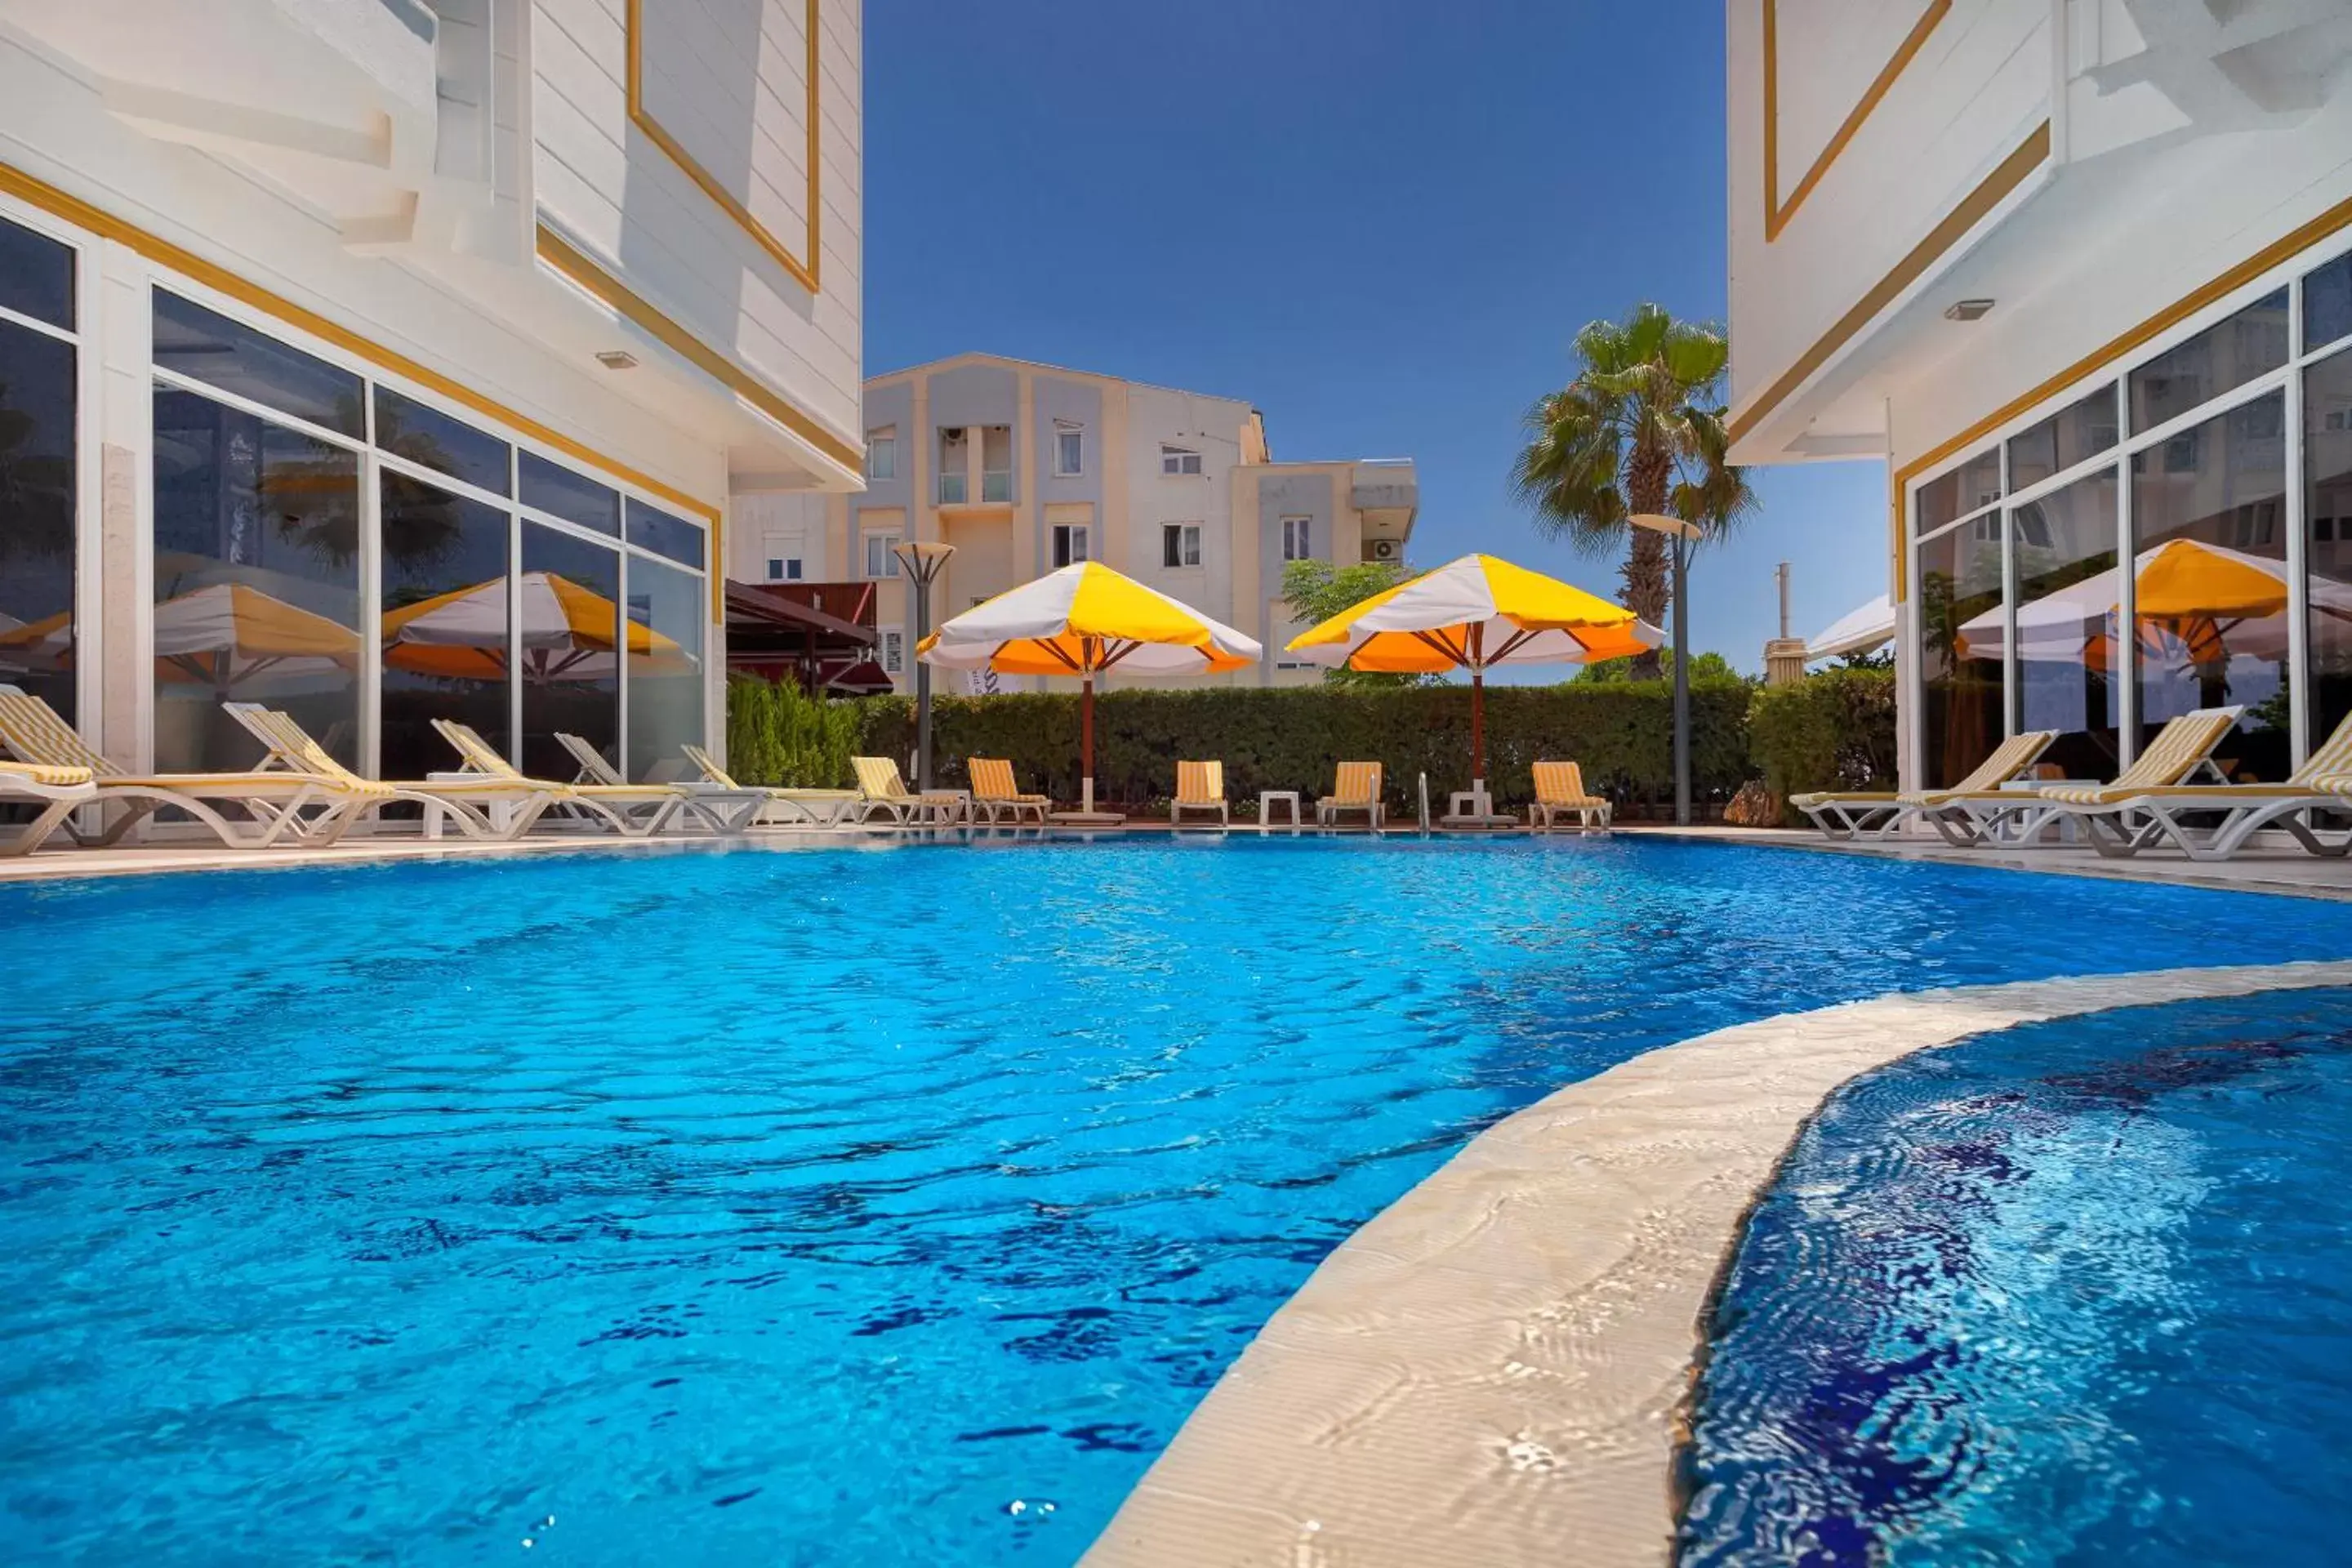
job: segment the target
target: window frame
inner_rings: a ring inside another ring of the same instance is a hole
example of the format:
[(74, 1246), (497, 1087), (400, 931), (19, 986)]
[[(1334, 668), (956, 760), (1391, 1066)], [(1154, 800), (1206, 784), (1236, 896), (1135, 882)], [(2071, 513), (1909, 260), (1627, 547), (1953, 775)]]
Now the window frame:
[[(1084, 426), (1056, 419), (1054, 427), (1054, 464), (1052, 478), (1081, 478), (1085, 476), (1086, 429)], [(1065, 443), (1076, 443), (1077, 457), (1074, 464), (1064, 466)]]
[(1199, 570), (1202, 565), (1202, 525), (1198, 520), (1162, 522), (1162, 569), (1175, 571)]
[(1204, 455), (1200, 449), (1162, 442), (1160, 448), (1161, 459), (1160, 477), (1180, 478), (1205, 477)]
[[(895, 548), (905, 541), (902, 529), (860, 529), (861, 548), (863, 552), (861, 581), (884, 582), (897, 580), (904, 576)], [(881, 546), (882, 572), (874, 571), (877, 545)]]
[[(2105, 365), (2064, 385), (2004, 421), (1963, 448), (1903, 481), (1901, 573), (1906, 604), (1918, 603), (1920, 548), (1946, 531), (1993, 511), (2005, 515), (2105, 468), (2117, 469), (2119, 494), (2116, 551), (2118, 563), (2133, 560), (2132, 459), (2243, 405), (2281, 393), (2285, 487), (2281, 525), (2285, 530), (2289, 649), (2287, 691), (2291, 765), (2301, 767), (2316, 738), (2309, 733), (2309, 602), (2303, 416), (2305, 374), (2310, 367), (2352, 347), (2352, 333), (2318, 345), (2305, 342), (2304, 279), (2352, 251), (2352, 236), (2341, 231), (2278, 263)], [(2133, 427), (2128, 385), (2132, 373), (2265, 300), (2284, 288), (2287, 353), (2282, 364), (2145, 429)], [(2010, 484), (2010, 441), (2105, 386), (2116, 399), (2118, 430), (2114, 446), (2021, 489)], [(1999, 452), (2002, 497), (1926, 534), (1916, 531), (1923, 489), (1979, 458), (1989, 445)], [(1916, 648), (1906, 647), (1898, 677), (1906, 721), (1898, 746), (1907, 784), (1924, 784), (1925, 750)], [(2014, 528), (2004, 528), (2004, 602), (2012, 652), (2004, 684), (2005, 735), (2017, 733), (2021, 681), (2016, 670)], [(2137, 680), (2119, 680), (2119, 766), (2134, 761), (2139, 742)], [(2119, 572), (2117, 616), (2125, 626), (2136, 624), (2136, 571)]]
[[(895, 482), (898, 478), (898, 442), (897, 426), (893, 425), (869, 429), (866, 433), (866, 457), (864, 469), (866, 479), (883, 482)], [(887, 473), (877, 467), (877, 458), (887, 455)]]
[(1048, 543), (1055, 570), (1091, 561), (1091, 523), (1063, 523), (1049, 524)]
[(1312, 531), (1313, 516), (1309, 514), (1284, 514), (1281, 519), (1280, 560), (1286, 564), (1295, 562), (1319, 559), (1313, 554)]

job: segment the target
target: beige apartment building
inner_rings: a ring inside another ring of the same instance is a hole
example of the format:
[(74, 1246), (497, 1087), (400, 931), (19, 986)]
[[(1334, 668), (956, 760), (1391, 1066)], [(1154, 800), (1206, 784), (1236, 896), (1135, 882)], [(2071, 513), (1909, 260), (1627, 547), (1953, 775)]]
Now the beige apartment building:
[(903, 690), (913, 672), (914, 605), (892, 550), (904, 540), (945, 542), (956, 550), (933, 594), (933, 623), (1073, 561), (1097, 560), (1249, 633), (1268, 650), (1256, 671), (1199, 679), (1218, 684), (1305, 684), (1319, 675), (1279, 650), (1297, 628), (1280, 597), (1288, 561), (1402, 562), (1417, 513), (1417, 476), (1409, 459), (1275, 461), (1262, 415), (1246, 402), (975, 353), (869, 379), (865, 385), (866, 490), (859, 494), (740, 497), (729, 556), (730, 576), (751, 583), (875, 582), (881, 663)]

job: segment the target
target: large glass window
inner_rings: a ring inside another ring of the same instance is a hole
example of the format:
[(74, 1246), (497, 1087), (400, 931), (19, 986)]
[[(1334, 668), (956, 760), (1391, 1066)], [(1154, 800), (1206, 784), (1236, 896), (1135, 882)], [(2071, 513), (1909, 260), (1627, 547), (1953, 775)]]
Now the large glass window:
[(620, 497), (616, 491), (530, 452), (520, 452), (518, 464), (521, 501), (528, 505), (577, 524), (616, 538), (621, 534)]
[(2120, 694), (2116, 652), (2118, 481), (2115, 469), (2107, 468), (2011, 510), (2016, 579), (2016, 669), (2020, 729), (2059, 732), (2045, 759), (2063, 778), (2105, 781), (2116, 772)]
[(189, 392), (159, 386), (154, 394), (154, 753), (162, 772), (244, 769), (257, 761), (261, 748), (219, 708), (225, 700), (255, 700), (289, 711), (346, 766), (359, 762), (360, 587), (358, 454)]
[(685, 769), (682, 746), (703, 741), (704, 672), (702, 579), (638, 555), (628, 560), (628, 776), (634, 780), (697, 775)]
[(2288, 290), (2283, 287), (2222, 321), (2134, 369), (2128, 378), (2132, 431), (2146, 432), (2186, 413), (2288, 362)]
[(702, 528), (632, 499), (627, 503), (626, 535), (628, 542), (698, 571), (705, 563), (706, 536)]
[(2288, 580), (2285, 567), (2284, 394), (2275, 392), (2210, 418), (2132, 458), (2133, 524), (2136, 536), (2135, 659), (2142, 744), (2168, 720), (2197, 709), (2233, 703), (2246, 708), (2236, 734), (2216, 755), (2231, 775), (2276, 781), (2291, 771), (2286, 668)]
[[(0, 321), (0, 682), (16, 685), (49, 702), (69, 723), (75, 721), (76, 458), (76, 346), (15, 322)], [(0, 251), (0, 279), (15, 258)], [(13, 231), (0, 223), (0, 237)]]
[(2352, 333), (2352, 252), (2348, 252), (2306, 274), (2303, 283), (2304, 305), (2304, 348), (2306, 353), (2325, 348)]
[(1951, 784), (1977, 767), (2003, 739), (2001, 558), (1998, 513), (1957, 527), (1923, 543), (1920, 559), (1920, 592), (1927, 777), (1932, 784)]
[(2346, 350), (2305, 371), (2305, 504), (2309, 603), (2310, 738), (2314, 748), (2325, 741), (2352, 710), (2352, 350)]
[(509, 740), (509, 513), (503, 509), (387, 470), (381, 474), (381, 776), (410, 781), (460, 767), (460, 760), (431, 726), (436, 718), (466, 722), (503, 752)]
[(75, 331), (75, 252), (66, 245), (22, 226), (0, 220), (0, 307), (65, 331)]
[(355, 439), (365, 437), (362, 378), (185, 299), (159, 289), (153, 292), (153, 357), (155, 365)]
[(608, 757), (616, 756), (619, 741), (619, 555), (617, 551), (526, 520), (521, 524), (521, 660), (523, 731), (519, 765), (533, 777), (572, 779), (579, 767), (555, 736), (560, 732), (574, 733)]
[(378, 385), (374, 390), (374, 445), (379, 448), (501, 497), (510, 494), (510, 449), (507, 443), (434, 408)]
[(1997, 446), (1976, 454), (1956, 468), (1922, 485), (1917, 491), (1916, 531), (1924, 535), (2000, 499), (2000, 448)]
[(2009, 440), (2011, 491), (2024, 490), (2114, 447), (2118, 439), (2117, 391), (2110, 383)]

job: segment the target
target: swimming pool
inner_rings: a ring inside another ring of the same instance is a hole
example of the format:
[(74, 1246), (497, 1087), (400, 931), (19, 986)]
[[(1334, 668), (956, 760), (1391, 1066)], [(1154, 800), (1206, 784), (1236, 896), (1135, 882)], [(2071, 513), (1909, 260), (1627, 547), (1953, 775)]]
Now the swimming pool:
[(2288, 991), (2243, 999), (2135, 1008), (1999, 1031), (1863, 1076), (1832, 1098), (1754, 1215), (1728, 1281), (1699, 1399), (1682, 1563), (1696, 1565), (2130, 1563), (2139, 1566), (2342, 1563), (2342, 1500), (2352, 1494), (2352, 1448), (2343, 1419), (2352, 1387), (2352, 992)]
[(13, 985), (0, 1035), (1, 1554), (15, 1562), (135, 1552), (145, 1561), (331, 1559), (1068, 1563), (1220, 1372), (1328, 1249), (1499, 1115), (1644, 1048), (1739, 1020), (1904, 987), (2352, 952), (2352, 908), (1780, 851), (1629, 839), (1442, 843), (1282, 839), (797, 851), (701, 850), (226, 874), (0, 889)]

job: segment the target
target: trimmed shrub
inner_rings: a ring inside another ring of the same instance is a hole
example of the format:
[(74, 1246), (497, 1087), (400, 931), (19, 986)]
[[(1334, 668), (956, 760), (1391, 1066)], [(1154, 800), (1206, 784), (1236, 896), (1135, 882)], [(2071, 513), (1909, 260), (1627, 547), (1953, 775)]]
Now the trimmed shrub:
[[(1298, 789), (1309, 798), (1328, 789), (1339, 760), (1380, 760), (1391, 805), (1410, 808), (1418, 773), (1428, 773), (1433, 798), (1468, 784), (1470, 700), (1466, 686), (1355, 691), (1331, 687), (1118, 690), (1097, 697), (1097, 798), (1134, 806), (1166, 799), (1172, 792), (1177, 759), (1222, 758), (1230, 799), (1247, 802), (1262, 789)], [(1532, 796), (1532, 762), (1548, 757), (1578, 760), (1589, 784), (1624, 803), (1662, 801), (1672, 795), (1672, 690), (1664, 682), (1488, 688), (1486, 698), (1488, 781), (1498, 801), (1521, 802)], [(1079, 790), (1079, 698), (1070, 693), (934, 697), (934, 752), (938, 779), (947, 788), (965, 784), (965, 760), (974, 754), (1011, 758), (1025, 788), (1072, 800)], [(1694, 793), (1701, 800), (1725, 800), (1751, 773), (1746, 723), (1750, 689), (1743, 681), (1701, 679), (1692, 689)], [(890, 696), (859, 702), (864, 751), (904, 760), (914, 749), (912, 700)]]
[(847, 785), (851, 773), (849, 758), (859, 750), (862, 719), (856, 703), (809, 697), (792, 680), (774, 682), (740, 674), (730, 676), (728, 684), (728, 772), (744, 784), (835, 789)]
[(1790, 794), (1832, 789), (1894, 789), (1896, 769), (1895, 677), (1892, 670), (1834, 668), (1809, 676), (1795, 684), (1757, 689), (1748, 718), (1749, 742), (1770, 791), (1783, 806)]

